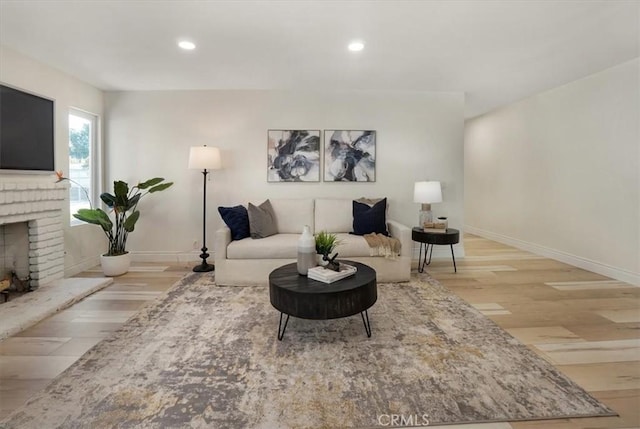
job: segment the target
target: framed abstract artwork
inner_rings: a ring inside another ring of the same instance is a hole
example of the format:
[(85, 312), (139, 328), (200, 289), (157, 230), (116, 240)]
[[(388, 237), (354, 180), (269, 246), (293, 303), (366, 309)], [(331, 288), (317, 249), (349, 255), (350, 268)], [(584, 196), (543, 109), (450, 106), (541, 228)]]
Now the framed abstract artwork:
[(324, 130), (324, 181), (361, 182), (375, 182), (376, 144), (376, 131), (368, 130)]
[(268, 130), (268, 153), (267, 182), (320, 182), (320, 130)]

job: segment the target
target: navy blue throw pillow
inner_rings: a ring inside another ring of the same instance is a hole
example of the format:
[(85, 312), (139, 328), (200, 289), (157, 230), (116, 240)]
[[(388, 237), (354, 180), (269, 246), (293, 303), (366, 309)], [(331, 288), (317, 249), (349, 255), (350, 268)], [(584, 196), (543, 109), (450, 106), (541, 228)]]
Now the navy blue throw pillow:
[(240, 240), (250, 236), (250, 227), (247, 209), (241, 205), (231, 207), (218, 207), (218, 210), (222, 218), (231, 231), (232, 240)]
[(372, 206), (357, 201), (353, 201), (353, 234), (358, 235), (363, 235), (371, 233), (380, 233), (385, 235), (389, 235), (387, 230), (386, 219), (386, 207), (387, 199), (384, 198)]

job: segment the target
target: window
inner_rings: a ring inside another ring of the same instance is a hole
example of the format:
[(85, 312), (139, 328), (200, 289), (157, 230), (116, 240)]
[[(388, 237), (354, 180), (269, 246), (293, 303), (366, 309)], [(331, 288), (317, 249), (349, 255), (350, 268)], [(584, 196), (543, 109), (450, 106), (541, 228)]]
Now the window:
[(79, 208), (90, 208), (90, 200), (95, 204), (99, 204), (98, 198), (99, 170), (97, 127), (98, 118), (94, 115), (78, 110), (72, 110), (69, 115), (69, 169), (68, 176), (70, 180), (69, 192), (71, 225), (82, 223), (72, 216)]

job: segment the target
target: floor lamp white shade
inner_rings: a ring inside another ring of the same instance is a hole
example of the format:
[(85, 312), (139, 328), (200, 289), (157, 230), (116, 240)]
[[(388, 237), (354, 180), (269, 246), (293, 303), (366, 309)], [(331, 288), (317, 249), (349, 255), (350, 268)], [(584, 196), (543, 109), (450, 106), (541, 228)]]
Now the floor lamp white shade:
[(421, 182), (415, 182), (414, 187), (414, 202), (422, 204), (420, 214), (420, 226), (424, 226), (424, 222), (433, 222), (433, 216), (431, 210), (431, 203), (437, 203), (442, 202), (442, 193), (440, 181), (423, 181)]
[(221, 161), (220, 150), (216, 147), (209, 147), (205, 145), (203, 146), (194, 146), (190, 148), (188, 169), (211, 170), (216, 170), (221, 169)]

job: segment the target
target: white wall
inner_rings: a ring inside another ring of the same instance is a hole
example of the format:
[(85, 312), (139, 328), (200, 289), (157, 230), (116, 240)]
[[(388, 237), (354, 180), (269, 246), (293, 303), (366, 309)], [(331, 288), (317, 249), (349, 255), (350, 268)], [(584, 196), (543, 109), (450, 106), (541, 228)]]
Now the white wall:
[[(206, 144), (221, 147), (224, 170), (215, 171), (208, 187), (207, 243), (212, 247), (213, 232), (222, 225), (216, 206), (241, 204), (271, 198), (388, 196), (390, 206), (390, 216), (410, 226), (417, 223), (419, 205), (412, 202), (414, 181), (429, 179), (443, 181), (444, 202), (433, 206), (435, 215), (449, 215), (451, 227), (461, 227), (463, 223), (463, 119), (464, 97), (461, 93), (230, 91), (166, 91), (162, 92), (112, 92), (105, 95), (108, 122), (105, 130), (108, 179), (140, 180), (155, 176), (162, 176), (175, 182), (174, 188), (152, 196), (141, 203), (142, 215), (134, 234), (130, 236), (131, 249), (138, 252), (138, 257), (165, 258), (185, 257), (185, 253), (200, 247), (202, 219), (202, 173), (187, 169), (189, 146)], [(373, 129), (377, 131), (376, 183), (266, 183), (267, 129)], [(463, 254), (463, 246), (458, 246), (457, 252)]]
[(543, 93), (467, 122), (465, 134), (465, 222), (469, 231), (540, 253), (609, 276), (634, 283), (640, 284), (640, 137), (638, 128), (640, 115), (640, 80), (639, 63), (637, 59)]
[[(0, 45), (0, 82), (55, 100), (55, 168), (68, 173), (68, 114), (71, 107), (87, 111), (99, 116), (103, 115), (103, 94), (100, 90), (48, 66), (42, 64), (6, 47)], [(70, 276), (99, 263), (99, 255), (108, 249), (104, 236), (99, 228), (89, 225), (69, 226), (69, 210), (68, 205), (63, 213), (65, 229), (64, 234), (66, 254), (65, 259), (65, 275)], [(0, 174), (0, 181), (24, 181), (35, 182), (44, 181), (48, 183), (55, 181), (54, 174)]]

